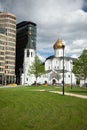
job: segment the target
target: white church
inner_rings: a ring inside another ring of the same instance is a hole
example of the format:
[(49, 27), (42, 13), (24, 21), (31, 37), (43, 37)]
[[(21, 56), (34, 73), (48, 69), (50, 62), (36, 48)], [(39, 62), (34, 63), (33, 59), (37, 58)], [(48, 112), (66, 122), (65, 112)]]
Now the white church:
[[(50, 56), (51, 57), (46, 58), (44, 65), (44, 68), (46, 73), (37, 78), (37, 83), (43, 84), (46, 83), (50, 85), (53, 84), (62, 84), (63, 78), (63, 68), (64, 70), (64, 84), (75, 85), (76, 85), (76, 78), (73, 72), (72, 73), (73, 65), (73, 64), (76, 59), (71, 57), (66, 57), (64, 53), (62, 40), (58, 39), (54, 45), (53, 47), (54, 51), (54, 55)], [(36, 53), (34, 49), (25, 49), (24, 55), (24, 59), (23, 72), (21, 76), (21, 84), (24, 85), (24, 84), (31, 85), (36, 81), (35, 77), (32, 73), (32, 75), (29, 75), (28, 69), (29, 71), (29, 66), (31, 66), (33, 61), (34, 61), (34, 60)], [(64, 61), (63, 59), (64, 57)]]

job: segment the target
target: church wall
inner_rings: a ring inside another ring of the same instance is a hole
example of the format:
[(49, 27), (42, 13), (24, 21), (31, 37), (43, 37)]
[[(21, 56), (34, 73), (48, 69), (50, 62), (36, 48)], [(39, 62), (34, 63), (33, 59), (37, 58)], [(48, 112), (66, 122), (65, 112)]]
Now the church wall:
[(52, 69), (51, 65), (52, 67), (52, 62), (49, 58), (45, 63), (45, 70), (48, 71), (46, 70), (51, 70)]
[(63, 49), (59, 48), (61, 49), (55, 49), (54, 52), (55, 57), (59, 57), (63, 56)]
[[(71, 59), (69, 59), (65, 58), (64, 61), (64, 68), (65, 72), (64, 76), (65, 74), (64, 80), (65, 78), (65, 84), (70, 84), (68, 85), (72, 84), (75, 85), (76, 83), (76, 78), (74, 74), (72, 72), (73, 66), (71, 62)], [(45, 66), (50, 66), (48, 65), (52, 66), (52, 71), (56, 71), (57, 72), (59, 70), (61, 76), (61, 80), (60, 78), (59, 83), (62, 83), (63, 77), (63, 73), (62, 75), (61, 71), (63, 68), (63, 59), (61, 58), (55, 58), (54, 56), (54, 58), (47, 60)], [(52, 82), (51, 80), (50, 82)], [(49, 68), (48, 69), (49, 71)]]
[(24, 62), (23, 69), (23, 73), (21, 77), (22, 77), (22, 84), (30, 84), (35, 81), (35, 76), (31, 75), (29, 76), (28, 70), (29, 72), (29, 66), (31, 66), (33, 61), (34, 61), (35, 55), (35, 50), (33, 49), (25, 49), (24, 54)]
[[(62, 85), (63, 77), (63, 72), (62, 74), (63, 66), (63, 59), (62, 54), (63, 56), (63, 50), (61, 49), (58, 50), (57, 48), (55, 51), (54, 49), (54, 56), (48, 57), (46, 61), (45, 62), (45, 71), (49, 71), (49, 73), (42, 75), (41, 76), (37, 78), (37, 83), (44, 84), (46, 81), (48, 84), (52, 84), (52, 83), (55, 78), (56, 83), (61, 83)], [(32, 63), (34, 61), (35, 55), (35, 51), (32, 49), (27, 49), (25, 50), (24, 61), (24, 71), (23, 69), (24, 74), (22, 74), (22, 84), (29, 84), (29, 85), (33, 84), (36, 80), (35, 76), (33, 75), (29, 75), (28, 73), (29, 67)], [(65, 70), (64, 77), (64, 83), (67, 84), (76, 84), (76, 80), (75, 76), (72, 72), (72, 70), (73, 66), (71, 62), (73, 60), (70, 58), (65, 57), (64, 60), (64, 72)], [(51, 77), (51, 74), (55, 72), (60, 74), (58, 75), (61, 75), (61, 79), (60, 77), (59, 82), (58, 79), (55, 77)], [(27, 55), (28, 50), (29, 52)], [(58, 57), (55, 57), (56, 56)]]
[(76, 78), (74, 74), (70, 72), (69, 72), (65, 73), (65, 74), (64, 78), (65, 76), (64, 80), (65, 78), (65, 84), (69, 84), (70, 86), (70, 84), (75, 85), (76, 83)]

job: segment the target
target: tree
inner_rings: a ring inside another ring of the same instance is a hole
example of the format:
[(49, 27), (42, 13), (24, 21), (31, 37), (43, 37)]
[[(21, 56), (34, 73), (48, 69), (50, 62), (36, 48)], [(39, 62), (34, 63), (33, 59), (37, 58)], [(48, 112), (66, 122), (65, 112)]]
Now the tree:
[(37, 83), (37, 78), (43, 74), (45, 73), (44, 66), (40, 59), (39, 60), (38, 56), (35, 56), (34, 62), (33, 60), (31, 67), (30, 65), (29, 68), (29, 74), (34, 74), (34, 75), (36, 78), (36, 85)]
[(78, 79), (78, 80), (83, 79), (84, 80), (84, 84), (85, 86), (85, 81), (87, 77), (87, 51), (85, 48), (82, 53), (79, 58), (78, 58), (74, 64), (73, 69), (73, 71)]

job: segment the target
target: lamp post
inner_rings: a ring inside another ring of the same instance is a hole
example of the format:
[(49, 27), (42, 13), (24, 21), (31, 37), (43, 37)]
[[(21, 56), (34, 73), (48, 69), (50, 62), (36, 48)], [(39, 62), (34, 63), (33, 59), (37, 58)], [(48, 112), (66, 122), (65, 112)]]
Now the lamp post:
[(71, 71), (71, 90), (72, 88), (72, 69)]
[(64, 52), (65, 45), (62, 45), (63, 53), (63, 88), (62, 92), (63, 92), (62, 94), (64, 95)]
[(70, 64), (71, 62), (71, 90), (72, 88), (72, 64), (73, 64), (71, 60)]

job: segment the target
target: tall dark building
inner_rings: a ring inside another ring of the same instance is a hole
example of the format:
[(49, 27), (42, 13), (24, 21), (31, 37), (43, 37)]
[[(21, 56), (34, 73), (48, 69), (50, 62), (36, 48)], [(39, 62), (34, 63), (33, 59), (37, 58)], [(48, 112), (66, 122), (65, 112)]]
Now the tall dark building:
[(20, 83), (20, 74), (21, 74), (23, 70), (24, 56), (24, 50), (27, 49), (32, 49), (36, 50), (36, 24), (32, 22), (28, 21), (24, 21), (22, 22), (17, 24), (17, 28), (16, 43), (16, 77), (17, 83)]

